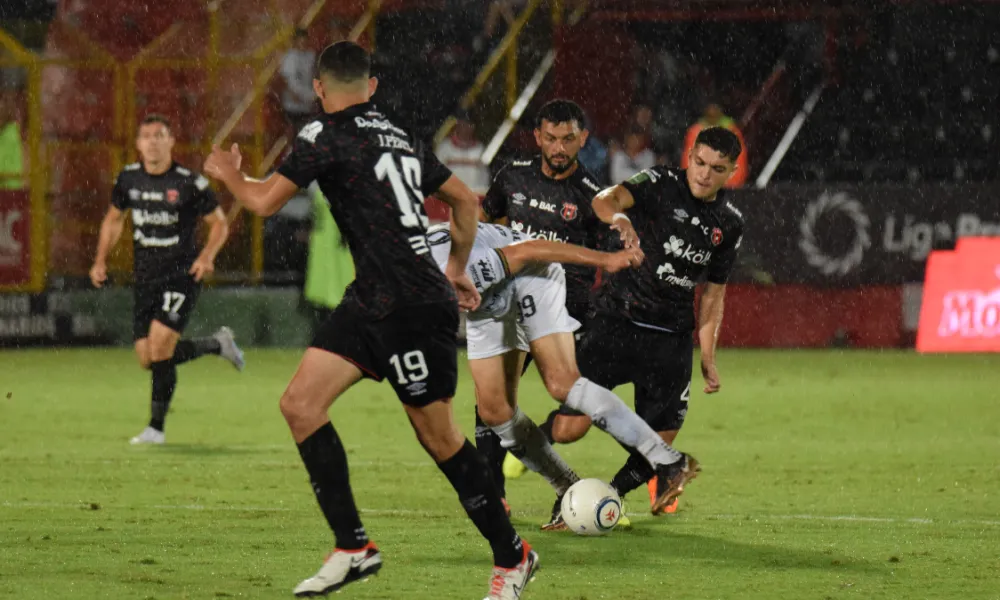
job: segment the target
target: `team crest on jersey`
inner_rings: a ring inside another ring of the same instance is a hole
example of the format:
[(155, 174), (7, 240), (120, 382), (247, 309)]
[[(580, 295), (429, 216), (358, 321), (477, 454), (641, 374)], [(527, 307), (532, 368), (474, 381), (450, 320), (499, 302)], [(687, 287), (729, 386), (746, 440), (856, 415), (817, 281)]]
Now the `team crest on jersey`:
[(176, 204), (179, 198), (179, 191), (175, 189), (168, 189), (166, 193), (166, 201), (171, 204)]
[(576, 204), (570, 203), (564, 203), (562, 207), (561, 214), (562, 218), (567, 221), (570, 221), (575, 219), (578, 213), (578, 208)]
[(713, 246), (717, 246), (722, 242), (723, 238), (723, 234), (721, 229), (717, 227), (712, 229), (711, 236), (711, 241)]

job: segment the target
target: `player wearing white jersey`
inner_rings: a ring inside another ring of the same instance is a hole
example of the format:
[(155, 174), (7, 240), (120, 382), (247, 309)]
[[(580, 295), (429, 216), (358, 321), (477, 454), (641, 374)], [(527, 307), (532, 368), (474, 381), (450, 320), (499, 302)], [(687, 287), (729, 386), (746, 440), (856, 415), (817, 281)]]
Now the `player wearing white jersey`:
[[(541, 474), (558, 493), (551, 521), (542, 529), (565, 529), (559, 509), (563, 492), (579, 478), (560, 458), (534, 422), (517, 408), (517, 388), (527, 350), (532, 353), (551, 397), (591, 417), (592, 421), (622, 444), (634, 449), (645, 457), (662, 480), (661, 494), (674, 496), (690, 477), (684, 455), (671, 448), (615, 394), (581, 377), (576, 365), (574, 332), (580, 324), (569, 316), (565, 305), (566, 283), (562, 263), (597, 267), (612, 273), (640, 265), (644, 254), (637, 248), (614, 253), (600, 252), (573, 245), (543, 240), (530, 240), (502, 225), (479, 223), (466, 271), (483, 298), (479, 308), (468, 314), (467, 335), (470, 368), (475, 384), (479, 415), (499, 436), (503, 445), (530, 469)], [(443, 269), (447, 263), (451, 239), (448, 224), (429, 228), (427, 238), (435, 261)]]

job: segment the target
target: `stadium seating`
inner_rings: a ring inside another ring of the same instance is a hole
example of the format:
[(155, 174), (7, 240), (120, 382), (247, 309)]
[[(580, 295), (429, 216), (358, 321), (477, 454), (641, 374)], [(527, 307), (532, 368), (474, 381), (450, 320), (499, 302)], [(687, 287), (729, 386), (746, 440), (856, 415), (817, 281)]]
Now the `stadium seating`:
[(871, 20), (868, 43), (856, 49), (841, 51), (842, 81), (828, 90), (791, 148), (774, 180), (915, 181), (983, 181), (997, 178), (1000, 159), (1000, 114), (994, 105), (1000, 85), (1000, 21), (991, 27), (966, 27), (972, 21), (985, 17), (980, 11), (952, 6), (935, 6), (897, 11)]

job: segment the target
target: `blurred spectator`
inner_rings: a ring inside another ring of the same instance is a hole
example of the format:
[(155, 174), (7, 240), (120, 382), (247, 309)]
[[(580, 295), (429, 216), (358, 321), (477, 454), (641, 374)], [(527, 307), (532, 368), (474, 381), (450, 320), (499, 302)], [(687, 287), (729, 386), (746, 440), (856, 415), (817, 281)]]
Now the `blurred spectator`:
[(490, 185), (490, 176), (489, 169), (480, 161), (485, 147), (476, 137), (475, 126), (466, 114), (460, 114), (450, 136), (440, 143), (435, 152), (439, 160), (452, 171), (452, 173), (476, 193), (484, 194)]
[(743, 150), (737, 160), (737, 169), (727, 183), (725, 187), (729, 189), (742, 187), (747, 180), (749, 173), (748, 151), (742, 133), (733, 119), (726, 115), (719, 104), (714, 102), (707, 105), (702, 118), (688, 129), (681, 157), (681, 167), (685, 169), (688, 167), (689, 155), (693, 147), (698, 134), (704, 129), (712, 127), (723, 127), (735, 133), (740, 140)]
[(628, 131), (624, 139), (623, 147), (611, 150), (610, 171), (611, 184), (621, 183), (642, 170), (656, 166), (656, 156), (649, 147), (647, 136), (639, 128)]
[(292, 128), (297, 131), (304, 123), (307, 118), (315, 112), (315, 94), (313, 88), (313, 73), (316, 56), (316, 52), (308, 48), (308, 35), (305, 30), (297, 29), (294, 35), (292, 48), (287, 51), (282, 60), (280, 70), (283, 86), (281, 97), (284, 113)]
[(606, 184), (608, 179), (608, 160), (609, 152), (607, 147), (597, 135), (592, 134), (587, 137), (588, 138), (578, 154), (578, 159), (580, 163), (598, 179), (597, 183), (602, 186)]
[(23, 188), (24, 162), (23, 146), (17, 112), (16, 95), (13, 91), (0, 90), (0, 189), (13, 190)]

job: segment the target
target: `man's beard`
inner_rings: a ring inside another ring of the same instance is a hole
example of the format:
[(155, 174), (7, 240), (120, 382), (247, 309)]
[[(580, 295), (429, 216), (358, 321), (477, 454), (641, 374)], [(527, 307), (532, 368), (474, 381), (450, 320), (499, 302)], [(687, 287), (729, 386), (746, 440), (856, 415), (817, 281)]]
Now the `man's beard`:
[(552, 159), (542, 154), (543, 159), (553, 173), (558, 174), (562, 174), (574, 166), (577, 162), (577, 156), (570, 157), (565, 155), (562, 156), (566, 156), (566, 162), (562, 165), (553, 164)]

